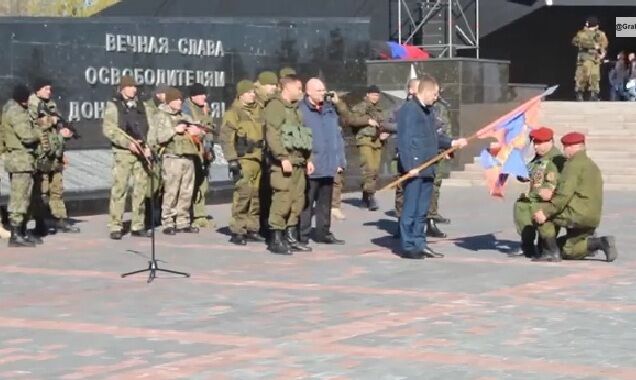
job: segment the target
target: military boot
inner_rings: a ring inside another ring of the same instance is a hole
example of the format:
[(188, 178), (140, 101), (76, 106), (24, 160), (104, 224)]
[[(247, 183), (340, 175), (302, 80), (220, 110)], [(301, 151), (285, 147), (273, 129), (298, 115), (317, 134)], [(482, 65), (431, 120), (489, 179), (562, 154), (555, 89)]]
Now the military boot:
[(230, 241), (231, 243), (242, 246), (247, 245), (247, 243), (246, 236), (241, 234), (232, 234)]
[(584, 100), (584, 93), (579, 91), (580, 92), (576, 92), (576, 101), (579, 102), (583, 102)]
[(56, 220), (55, 229), (63, 233), (80, 233), (80, 229), (70, 224), (67, 219), (66, 219), (61, 218)]
[(374, 211), (378, 210), (378, 205), (376, 200), (374, 194), (368, 194), (368, 210), (370, 211)]
[(543, 251), (541, 256), (533, 259), (532, 261), (545, 262), (557, 262), (561, 261), (561, 254), (555, 237), (550, 238), (543, 238)]
[(593, 92), (589, 94), (591, 95), (590, 96), (589, 100), (592, 101), (600, 101), (599, 94), (594, 92)]
[(40, 245), (44, 243), (44, 242), (40, 237), (37, 230), (36, 232), (35, 230), (35, 234), (30, 232), (27, 228), (25, 223), (22, 224), (21, 230), (22, 236), (23, 236), (25, 240), (32, 242), (37, 245)]
[(541, 255), (536, 251), (534, 242), (536, 235), (534, 228), (531, 226), (525, 226), (521, 232), (521, 250), (524, 257), (531, 258), (539, 258)]
[(431, 218), (427, 218), (426, 235), (426, 236), (436, 238), (445, 238), (448, 236), (438, 228), (435, 220)]
[(616, 246), (615, 239), (613, 236), (605, 236), (600, 238), (596, 237), (591, 237), (587, 239), (588, 251), (588, 257), (594, 257), (597, 250), (602, 250), (605, 254), (607, 262), (612, 262), (617, 259), (618, 254)]
[(11, 236), (8, 242), (8, 247), (35, 247), (35, 242), (30, 241), (26, 240), (22, 232), (21, 227), (15, 226), (11, 226)]
[(451, 222), (451, 220), (440, 215), (441, 214), (437, 214), (431, 217), (436, 223), (441, 224), (450, 224)]
[(300, 243), (298, 239), (298, 226), (291, 226), (286, 229), (286, 239), (289, 246), (292, 251), (300, 251), (307, 252), (312, 251), (312, 248), (305, 244)]
[(11, 236), (11, 232), (7, 230), (0, 224), (0, 239), (9, 239)]
[(364, 205), (368, 208), (369, 206), (369, 194), (365, 191), (363, 191), (363, 193), (362, 200)]
[(290, 249), (284, 236), (285, 232), (282, 230), (272, 230), (271, 239), (268, 249), (273, 253), (280, 255), (291, 255), (292, 253)]

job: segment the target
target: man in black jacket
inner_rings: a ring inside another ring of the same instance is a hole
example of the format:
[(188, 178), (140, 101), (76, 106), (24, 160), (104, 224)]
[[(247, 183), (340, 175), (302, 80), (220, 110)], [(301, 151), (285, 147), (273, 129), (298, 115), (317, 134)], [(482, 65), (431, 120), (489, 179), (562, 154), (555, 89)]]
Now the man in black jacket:
[(399, 163), (404, 173), (408, 172), (411, 178), (407, 180), (404, 186), (404, 206), (400, 217), (401, 245), (404, 252), (402, 257), (406, 258), (419, 259), (426, 257), (444, 257), (427, 246), (425, 234), (425, 219), (430, 205), (430, 201), (433, 189), (434, 167), (429, 167), (421, 171), (417, 168), (427, 161), (436, 156), (440, 148), (446, 149), (452, 146), (464, 147), (468, 142), (464, 139), (451, 140), (448, 136), (437, 134), (435, 116), (432, 106), (439, 95), (439, 86), (433, 77), (426, 75), (421, 78), (417, 93), (413, 101), (406, 103), (400, 110), (398, 116), (398, 143)]

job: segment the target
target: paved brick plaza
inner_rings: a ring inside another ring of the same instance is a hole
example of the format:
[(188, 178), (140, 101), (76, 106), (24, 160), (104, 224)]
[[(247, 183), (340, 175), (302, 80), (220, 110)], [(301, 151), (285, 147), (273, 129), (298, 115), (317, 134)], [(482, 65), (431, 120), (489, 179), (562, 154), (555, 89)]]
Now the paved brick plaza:
[[(222, 231), (195, 236), (157, 237), (157, 251), (163, 267), (192, 272), (191, 279), (163, 277), (148, 285), (144, 275), (121, 279), (120, 273), (145, 267), (149, 241), (126, 237), (117, 243), (107, 239), (106, 215), (81, 218), (82, 235), (50, 236), (43, 247), (35, 249), (8, 249), (4, 240), (0, 249), (0, 379), (9, 379), (323, 379), (539, 379), (636, 379), (636, 360), (632, 351), (636, 343), (636, 263), (630, 247), (635, 243), (636, 204), (631, 193), (606, 192), (603, 221), (599, 232), (617, 235), (620, 258), (612, 264), (600, 261), (537, 263), (509, 255), (519, 247), (511, 219), (512, 194), (504, 202), (489, 199), (484, 188), (447, 187), (442, 195), (442, 212), (454, 221), (444, 228), (452, 239), (434, 242), (435, 248), (448, 254), (445, 259), (403, 260), (390, 253), (397, 242), (386, 233), (395, 229), (391, 193), (380, 196), (381, 211), (373, 213), (357, 208), (358, 201), (351, 196), (344, 210), (349, 220), (334, 223), (334, 232), (349, 243), (343, 247), (314, 246), (315, 252), (285, 257), (270, 255), (263, 246), (231, 247)], [(229, 205), (209, 207), (221, 225), (226, 225)]]

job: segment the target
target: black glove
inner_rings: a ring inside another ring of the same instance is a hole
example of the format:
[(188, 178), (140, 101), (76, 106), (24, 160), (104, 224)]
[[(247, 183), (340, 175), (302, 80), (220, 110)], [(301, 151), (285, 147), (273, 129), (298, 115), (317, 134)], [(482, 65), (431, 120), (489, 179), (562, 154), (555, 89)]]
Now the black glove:
[(241, 167), (240, 163), (236, 160), (230, 160), (232, 161), (228, 161), (228, 172), (230, 177), (234, 183), (238, 182), (242, 177)]

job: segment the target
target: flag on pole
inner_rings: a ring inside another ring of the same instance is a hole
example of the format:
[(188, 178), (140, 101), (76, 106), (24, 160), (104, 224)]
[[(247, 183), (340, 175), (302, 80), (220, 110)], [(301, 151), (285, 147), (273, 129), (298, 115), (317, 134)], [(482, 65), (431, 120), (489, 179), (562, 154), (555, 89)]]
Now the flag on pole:
[(487, 185), (492, 196), (503, 197), (505, 184), (510, 175), (528, 178), (528, 172), (523, 156), (523, 152), (529, 144), (528, 134), (531, 129), (538, 128), (538, 115), (541, 102), (543, 98), (552, 94), (558, 86), (552, 86), (543, 93), (531, 99), (476, 132), (479, 139), (492, 138), (496, 140), (480, 153), (479, 161), (485, 172)]

